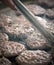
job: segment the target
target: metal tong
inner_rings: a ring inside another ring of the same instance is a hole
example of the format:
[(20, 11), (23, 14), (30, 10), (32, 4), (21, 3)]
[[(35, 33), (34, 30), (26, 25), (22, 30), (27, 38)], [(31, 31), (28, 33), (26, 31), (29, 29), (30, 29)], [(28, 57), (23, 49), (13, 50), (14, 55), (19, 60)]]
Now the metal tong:
[(46, 31), (48, 30), (44, 28), (36, 19), (34, 15), (34, 14), (31, 13), (23, 3), (19, 0), (13, 0), (13, 1), (18, 9), (19, 9), (28, 20), (41, 32), (51, 45), (54, 45), (54, 36), (48, 31)]

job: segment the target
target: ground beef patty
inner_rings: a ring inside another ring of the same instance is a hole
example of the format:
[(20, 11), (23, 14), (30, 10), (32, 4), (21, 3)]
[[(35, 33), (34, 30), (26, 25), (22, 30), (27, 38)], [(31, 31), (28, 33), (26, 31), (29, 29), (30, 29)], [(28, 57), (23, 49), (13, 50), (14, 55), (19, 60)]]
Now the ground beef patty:
[(52, 18), (54, 18), (54, 11), (51, 9), (47, 9), (45, 14), (49, 17)]
[(2, 55), (6, 57), (13, 57), (18, 55), (23, 51), (25, 50), (25, 46), (19, 43), (15, 42), (11, 41), (13, 42), (9, 41), (10, 42), (6, 41), (0, 44), (0, 46)]
[(28, 4), (26, 5), (29, 10), (35, 15), (41, 15), (45, 14), (45, 11), (47, 11), (43, 8), (37, 5), (33, 4)]
[(3, 57), (1, 58), (0, 59), (0, 65), (12, 65), (12, 64), (7, 58)]
[[(0, 45), (4, 42), (9, 40), (8, 35), (4, 33), (1, 33), (0, 31)], [(1, 46), (0, 49), (0, 56), (2, 56), (1, 50)]]
[(1, 33), (0, 31), (0, 42), (7, 41), (9, 40), (8, 35), (4, 33)]
[(54, 0), (34, 0), (33, 2), (37, 4), (41, 4), (39, 5), (50, 7), (54, 7)]
[[(24, 29), (29, 28), (27, 29), (31, 28), (28, 26), (32, 26), (24, 16), (22, 15), (18, 17), (13, 18), (15, 19), (11, 18), (11, 16), (4, 15), (3, 18), (5, 18), (7, 17), (7, 21), (6, 19), (4, 19), (2, 20), (4, 25), (2, 26), (4, 30), (1, 31), (4, 32), (8, 34), (10, 38), (14, 38), (19, 36), (17, 35), (20, 35), (22, 32), (22, 34), (26, 33), (26, 30)], [(4, 22), (8, 22), (7, 26), (6, 24), (5, 26)], [(5, 17), (5, 16), (6, 16), (6, 17)]]
[(52, 46), (51, 55), (52, 53), (53, 60), (54, 58), (54, 46)]
[(0, 24), (4, 23), (3, 24), (4, 26), (8, 26), (7, 25), (12, 23), (13, 22), (11, 17), (4, 14), (1, 14), (0, 17)]
[(47, 53), (47, 52), (39, 50), (33, 51), (25, 50), (27, 51), (22, 52), (16, 59), (17, 63), (19, 63), (21, 65), (46, 65), (50, 62), (51, 58), (50, 54)]
[[(47, 47), (47, 46), (50, 47), (50, 46), (47, 41), (43, 36), (42, 34), (41, 36), (41, 34), (37, 29), (33, 30), (35, 29), (31, 27), (30, 30), (32, 29), (32, 31), (30, 31), (30, 33), (27, 38), (26, 40), (25, 38), (25, 41), (27, 45), (30, 49), (43, 49)], [(36, 18), (40, 23), (40, 24), (46, 28), (49, 32), (54, 33), (54, 23), (50, 21), (46, 22), (48, 21), (40, 17), (36, 16)]]
[[(15, 20), (11, 20), (14, 22), (10, 24), (12, 25), (10, 25), (4, 26), (5, 30), (5, 33), (7, 33), (12, 41), (12, 39), (15, 40), (20, 38), (20, 40), (21, 40), (26, 43), (24, 44), (27, 45), (29, 48), (34, 49), (42, 49), (46, 48), (46, 46), (47, 42), (43, 36), (44, 35), (40, 35), (42, 34), (37, 30), (37, 28), (34, 29), (34, 27), (30, 22), (29, 24), (28, 19), (27, 21), (23, 15), (22, 15), (17, 18), (16, 16)], [(39, 21), (44, 21), (45, 23), (45, 20), (40, 17), (35, 16), (37, 17), (36, 18), (40, 23), (46, 27), (47, 27), (46, 24), (42, 24), (44, 23)], [(24, 36), (24, 34), (25, 34), (25, 35)], [(26, 38), (26, 39), (25, 40), (25, 38)]]
[(51, 47), (50, 45), (48, 46), (48, 42), (46, 40), (41, 34), (34, 31), (32, 35), (31, 33), (27, 38), (26, 40), (25, 38), (25, 42), (27, 43), (25, 43), (29, 49), (46, 49), (48, 47), (48, 48)]
[(5, 26), (10, 26), (13, 22), (10, 16), (4, 15), (6, 14), (1, 14), (0, 17), (0, 31), (5, 32)]

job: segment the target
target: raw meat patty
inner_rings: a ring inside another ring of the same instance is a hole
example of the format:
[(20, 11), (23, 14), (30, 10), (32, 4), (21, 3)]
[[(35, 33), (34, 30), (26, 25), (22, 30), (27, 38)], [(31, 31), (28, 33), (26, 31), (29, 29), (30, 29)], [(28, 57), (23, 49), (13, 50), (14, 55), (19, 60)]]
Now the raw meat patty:
[(17, 63), (19, 63), (21, 65), (46, 65), (50, 62), (51, 58), (50, 54), (47, 53), (47, 52), (39, 50), (33, 51), (25, 50), (27, 51), (22, 52), (16, 59)]
[(1, 44), (0, 45), (0, 49), (3, 56), (8, 57), (13, 57), (18, 55), (25, 50), (25, 46), (22, 44), (16, 42), (10, 41), (6, 41)]
[(7, 58), (3, 57), (1, 58), (0, 59), (0, 65), (12, 65), (12, 64)]
[(32, 13), (36, 15), (40, 15), (45, 14), (45, 11), (47, 11), (43, 8), (37, 5), (32, 4), (28, 4), (26, 5), (27, 7)]
[(7, 41), (9, 40), (8, 35), (4, 33), (1, 33), (0, 31), (0, 42)]

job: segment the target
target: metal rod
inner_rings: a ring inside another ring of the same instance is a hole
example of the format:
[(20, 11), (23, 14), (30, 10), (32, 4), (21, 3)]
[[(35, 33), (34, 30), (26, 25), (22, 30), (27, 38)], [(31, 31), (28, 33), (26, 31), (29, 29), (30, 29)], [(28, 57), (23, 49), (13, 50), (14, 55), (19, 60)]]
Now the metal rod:
[(35, 17), (26, 7), (20, 0), (13, 0), (13, 1), (17, 7), (23, 14), (35, 27), (40, 31), (49, 42), (50, 44), (54, 45), (54, 37), (51, 33), (46, 30), (48, 29), (46, 29), (37, 21)]

